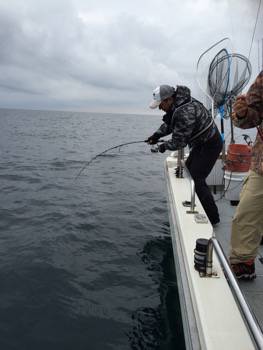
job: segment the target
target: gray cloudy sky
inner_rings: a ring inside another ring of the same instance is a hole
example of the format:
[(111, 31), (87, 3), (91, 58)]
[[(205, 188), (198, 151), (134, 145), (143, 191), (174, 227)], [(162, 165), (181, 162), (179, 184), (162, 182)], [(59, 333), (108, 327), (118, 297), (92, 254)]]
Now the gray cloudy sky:
[[(198, 57), (207, 48), (225, 36), (231, 37), (234, 48), (239, 53), (248, 55), (255, 23), (259, 0), (114, 0), (0, 0), (0, 107), (18, 108), (137, 113), (149, 113), (148, 107), (153, 89), (161, 83), (190, 85), (195, 96), (200, 97), (201, 93), (195, 82), (195, 68)], [(253, 65), (253, 79), (258, 72), (258, 43), (263, 37), (263, 10), (261, 7), (255, 38), (250, 57)]]

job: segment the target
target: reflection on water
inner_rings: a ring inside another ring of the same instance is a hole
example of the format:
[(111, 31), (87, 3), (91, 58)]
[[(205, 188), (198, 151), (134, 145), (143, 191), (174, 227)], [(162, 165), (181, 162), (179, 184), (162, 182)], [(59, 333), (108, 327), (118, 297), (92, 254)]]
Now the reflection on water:
[(159, 127), (159, 117), (149, 116), (103, 115), (102, 114), (7, 110), (0, 110), (0, 194), (0, 350), (88, 350), (171, 349), (183, 348), (182, 332), (169, 231), (165, 184), (163, 177), (163, 162), (165, 155), (151, 153), (149, 147), (144, 143), (122, 148), (97, 159), (74, 181), (77, 174), (87, 161), (105, 149), (134, 139), (143, 140), (149, 134), (149, 128)]
[(140, 350), (145, 349), (185, 349), (182, 321), (177, 287), (174, 262), (171, 239), (169, 236), (149, 240), (145, 245), (143, 249), (139, 254), (142, 260), (146, 265), (150, 275), (155, 284), (157, 284), (160, 291), (160, 303), (156, 308), (148, 307), (143, 307), (136, 310), (132, 315), (133, 321), (133, 329), (129, 334), (131, 348)]

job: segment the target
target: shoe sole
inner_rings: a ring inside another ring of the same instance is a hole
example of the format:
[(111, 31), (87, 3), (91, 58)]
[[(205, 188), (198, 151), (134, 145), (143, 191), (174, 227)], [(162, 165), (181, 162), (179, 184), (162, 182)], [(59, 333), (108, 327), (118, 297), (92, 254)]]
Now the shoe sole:
[(239, 280), (246, 280), (246, 281), (255, 279), (256, 278), (256, 274), (242, 274), (244, 275), (237, 276), (235, 277)]

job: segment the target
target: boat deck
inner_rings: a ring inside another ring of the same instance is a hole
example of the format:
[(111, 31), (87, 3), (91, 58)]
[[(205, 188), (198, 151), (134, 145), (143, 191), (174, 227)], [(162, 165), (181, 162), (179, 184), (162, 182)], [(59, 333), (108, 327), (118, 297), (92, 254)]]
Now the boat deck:
[[(219, 209), (221, 221), (217, 227), (213, 229), (197, 196), (195, 199), (193, 182), (186, 168), (181, 179), (175, 176), (177, 165), (176, 153), (166, 159), (165, 176), (167, 186), (169, 217), (180, 302), (187, 349), (238, 349), (242, 350), (255, 349), (263, 349), (263, 339), (262, 332), (259, 328), (263, 329), (263, 265), (257, 258), (256, 265), (257, 278), (252, 281), (242, 281), (236, 282), (216, 242), (214, 247), (217, 252), (212, 254), (212, 277), (205, 276), (197, 272), (194, 267), (196, 240), (200, 238), (209, 240), (213, 236), (213, 232), (220, 243), (227, 258), (229, 253), (231, 224), (236, 207), (232, 202), (238, 200), (245, 173), (230, 175), (222, 172), (221, 159), (217, 163), (208, 182), (214, 191), (216, 189), (215, 197)], [(237, 282), (248, 306), (244, 301), (236, 284)], [(189, 203), (195, 203), (194, 209), (189, 210)], [(259, 249), (259, 258), (263, 251), (263, 245)], [(222, 186), (222, 179), (226, 180)], [(252, 310), (253, 317), (248, 309)]]
[[(259, 249), (259, 253), (256, 262), (256, 270), (257, 278), (252, 281), (238, 281), (241, 290), (243, 293), (262, 330), (263, 328), (263, 264), (259, 261), (260, 256), (263, 256), (263, 246), (261, 245)], [(230, 239), (231, 223), (236, 207), (231, 205), (230, 200), (223, 198), (216, 201), (219, 209), (221, 221), (219, 225), (215, 229), (216, 237), (219, 241), (222, 246), (227, 257), (229, 253)], [(214, 197), (216, 198), (220, 198), (220, 192)]]

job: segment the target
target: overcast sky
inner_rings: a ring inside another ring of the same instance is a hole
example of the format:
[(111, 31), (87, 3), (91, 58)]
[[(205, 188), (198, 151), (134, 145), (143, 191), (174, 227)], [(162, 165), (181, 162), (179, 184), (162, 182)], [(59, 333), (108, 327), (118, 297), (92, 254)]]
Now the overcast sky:
[[(193, 96), (203, 96), (195, 81), (195, 69), (198, 58), (203, 51), (224, 37), (230, 37), (236, 52), (248, 56), (255, 23), (259, 0), (80, 0), (0, 0), (0, 107), (17, 108), (136, 113), (149, 113), (148, 105), (151, 100), (152, 91), (157, 85), (167, 83), (172, 85), (183, 84), (192, 88)], [(250, 58), (253, 68), (253, 78), (257, 75), (259, 68), (258, 52), (263, 38), (263, 12), (262, 5)]]

